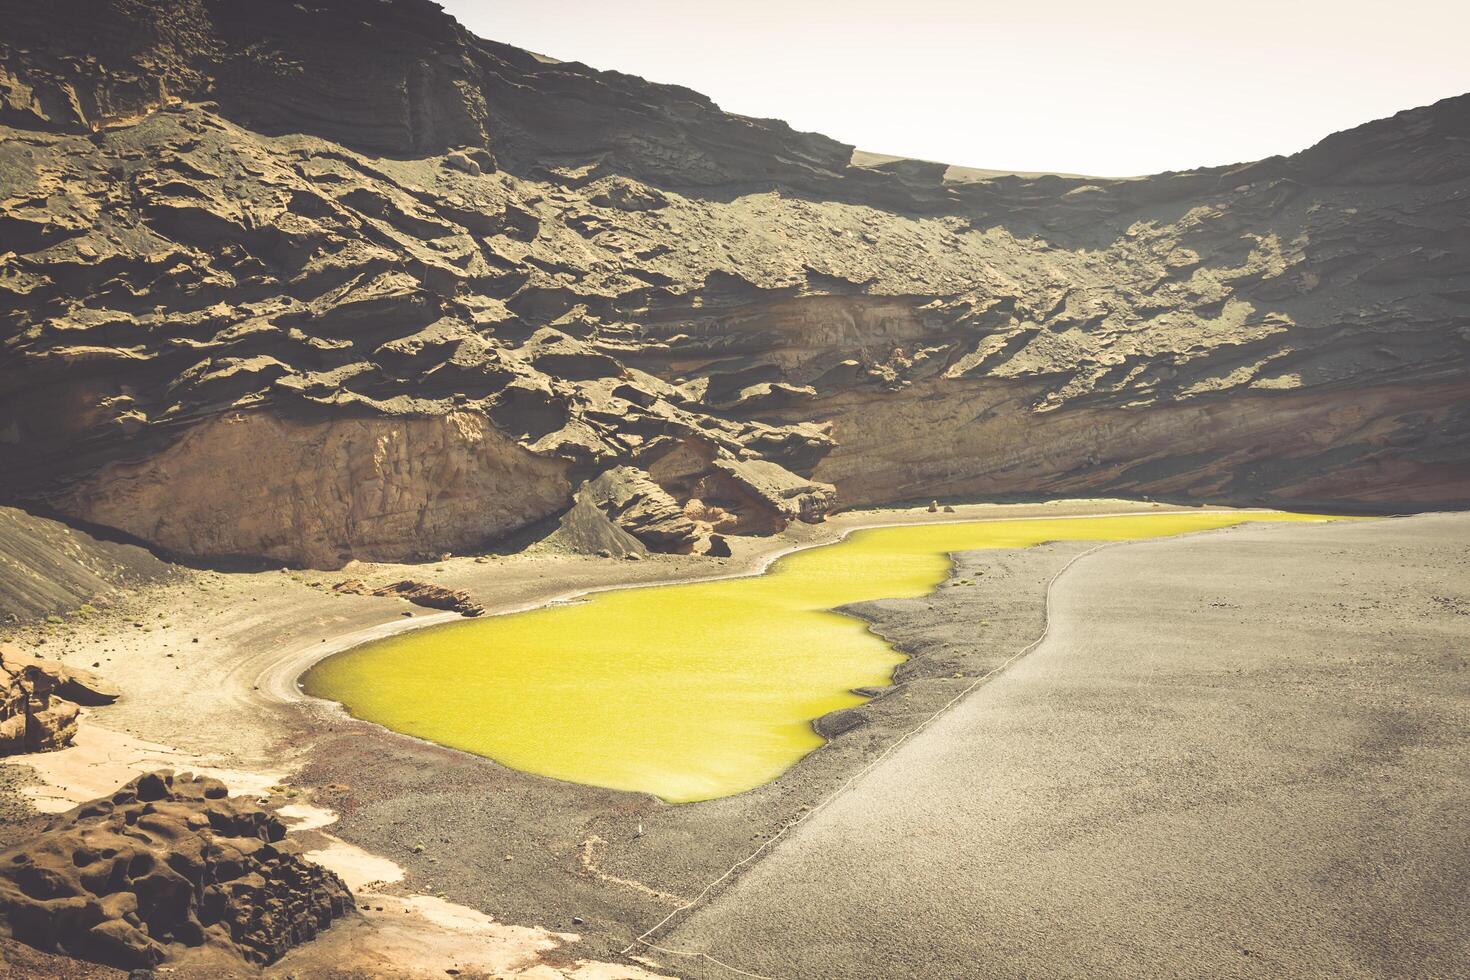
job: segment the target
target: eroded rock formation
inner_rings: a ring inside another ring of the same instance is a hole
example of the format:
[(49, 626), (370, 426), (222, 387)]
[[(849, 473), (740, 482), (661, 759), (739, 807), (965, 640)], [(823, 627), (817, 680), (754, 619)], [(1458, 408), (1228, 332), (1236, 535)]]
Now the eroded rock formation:
[(211, 778), (161, 771), (140, 776), (108, 797), (82, 805), (54, 819), (40, 834), (0, 854), (0, 932), (37, 948), (128, 969), (148, 969), (181, 955), (218, 956), (218, 963), (271, 963), (354, 908), (352, 896), (336, 874), (301, 859), (279, 819), (244, 801), (229, 798), (224, 784)]
[(121, 695), (117, 688), (89, 671), (64, 665), (59, 662), (38, 657), (13, 644), (0, 644), (0, 755), (58, 749), (70, 744), (76, 735), (79, 710), (77, 705), (98, 705), (112, 703)]
[(641, 557), (650, 550), (643, 542), (611, 519), (594, 498), (588, 488), (584, 487), (576, 496), (574, 504), (559, 520), (557, 528), (543, 540), (551, 548), (575, 554), (594, 555), (625, 558), (631, 556)]
[(260, 0), (68, 0), (42, 5), (0, 0), (0, 455), (0, 491), (192, 556), (252, 555), (321, 566), (464, 551), (567, 511), (583, 484), (636, 470), (645, 511), (617, 524), (651, 547), (706, 548), (711, 534), (759, 532), (836, 507), (959, 494), (1133, 494), (1233, 502), (1412, 508), (1470, 501), (1470, 96), (1343, 132), (1294, 157), (1130, 180), (977, 174), (940, 165), (862, 156), (834, 140), (723, 112), (696, 92), (546, 59), (471, 36), (426, 0)]

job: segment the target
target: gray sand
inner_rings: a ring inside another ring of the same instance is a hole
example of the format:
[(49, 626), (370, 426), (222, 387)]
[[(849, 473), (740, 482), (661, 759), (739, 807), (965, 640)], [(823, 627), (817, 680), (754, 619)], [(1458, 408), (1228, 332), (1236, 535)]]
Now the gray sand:
[[(1360, 524), (1258, 527), (1111, 547), (1080, 561), (1059, 581), (1048, 641), (919, 736), (779, 845), (740, 881), (658, 942), (665, 947), (707, 951), (747, 971), (784, 978), (1039, 976), (1462, 976), (1470, 972), (1470, 937), (1464, 905), (1470, 884), (1470, 675), (1470, 515), (1434, 515)], [(651, 953), (686, 976), (730, 976), (703, 960)], [(955, 637), (967, 636), (987, 611), (977, 602), (951, 620)], [(899, 615), (883, 629), (898, 635), (922, 621)]]

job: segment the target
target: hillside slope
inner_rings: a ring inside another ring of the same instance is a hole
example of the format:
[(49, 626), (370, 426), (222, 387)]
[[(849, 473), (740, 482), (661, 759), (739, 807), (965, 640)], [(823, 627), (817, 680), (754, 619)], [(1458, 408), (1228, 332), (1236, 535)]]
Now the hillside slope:
[(727, 113), (692, 91), (539, 57), (471, 36), (428, 1), (61, 0), (52, 4), (0, 3), (0, 380), (0, 499), (37, 503), (190, 557), (259, 556), (318, 566), (469, 550), (568, 510), (579, 487), (601, 474), (599, 506), (652, 547), (701, 550), (715, 533), (760, 532), (839, 507), (948, 495), (1078, 494), (1153, 495), (1218, 502), (1410, 509), (1470, 502), (1470, 96), (1450, 100), (1341, 133), (1300, 154), (1252, 164), (1124, 181), (1039, 176), (945, 181), (945, 166), (900, 160), (854, 167), (852, 146)]
[(100, 539), (86, 532), (9, 507), (0, 507), (0, 624), (7, 625), (59, 614), (74, 614), (94, 604), (101, 606), (110, 604), (128, 590), (172, 580), (180, 573), (136, 544)]

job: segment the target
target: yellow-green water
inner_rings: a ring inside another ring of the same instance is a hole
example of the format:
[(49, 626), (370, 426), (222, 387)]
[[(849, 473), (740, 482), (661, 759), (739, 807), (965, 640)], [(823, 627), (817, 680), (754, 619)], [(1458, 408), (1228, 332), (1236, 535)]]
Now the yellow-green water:
[(739, 793), (773, 779), (823, 742), (810, 723), (826, 712), (863, 703), (852, 688), (885, 685), (903, 658), (856, 619), (829, 611), (844, 604), (881, 598), (918, 597), (947, 578), (950, 551), (1029, 546), (1052, 540), (1122, 540), (1212, 529), (1247, 521), (1311, 521), (1325, 518), (1285, 513), (1194, 512), (1115, 517), (993, 521), (879, 528), (856, 532), (840, 543), (788, 554), (761, 576), (599, 593), (584, 602), (428, 629), (362, 646), (322, 661), (303, 679), (307, 693), (343, 703), (354, 716), (437, 743), (482, 755), (521, 770), (585, 784), (652, 793), (670, 802), (689, 802)]

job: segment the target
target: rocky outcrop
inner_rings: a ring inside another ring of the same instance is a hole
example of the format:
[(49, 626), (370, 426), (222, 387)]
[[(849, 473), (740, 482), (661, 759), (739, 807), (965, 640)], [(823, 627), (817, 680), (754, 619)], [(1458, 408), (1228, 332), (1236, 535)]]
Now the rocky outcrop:
[(582, 491), (588, 501), (601, 510), (615, 526), (653, 550), (678, 553), (690, 553), (699, 535), (699, 530), (673, 496), (651, 479), (647, 472), (624, 465), (608, 471), (586, 484)]
[(570, 496), (567, 462), (537, 456), (508, 438), (483, 414), (454, 410), (443, 415), (408, 418), (350, 418), (305, 423), (264, 413), (232, 414), (200, 424), (148, 461), (111, 463), (69, 489), (62, 507), (84, 520), (120, 528), (178, 554), (210, 557), (259, 556), (318, 567), (337, 567), (354, 557), (364, 560), (425, 559), (478, 546), (562, 510)]
[(0, 654), (0, 754), (53, 750), (69, 744), (76, 735), (79, 708), (58, 695), (59, 680), (51, 665), (7, 647)]
[[(697, 532), (767, 533), (779, 530), (793, 521), (816, 522), (835, 506), (836, 495), (834, 486), (801, 477), (785, 467), (747, 452), (739, 455), (707, 439), (697, 438), (651, 444), (639, 455), (639, 462), (647, 467), (648, 477), (672, 498), (682, 502), (683, 514), (694, 522)], [(794, 432), (804, 428), (825, 433), (799, 422), (790, 429)]]
[(332, 591), (341, 594), (355, 594), (397, 598), (428, 608), (456, 612), (467, 617), (475, 617), (485, 614), (485, 608), (473, 598), (469, 592), (414, 580), (404, 580), (375, 588), (360, 580), (350, 579), (334, 585)]
[(578, 493), (574, 504), (559, 520), (557, 528), (542, 540), (547, 547), (574, 554), (624, 558), (631, 555), (642, 556), (649, 550), (643, 542), (613, 521), (586, 490)]
[(87, 803), (55, 818), (36, 836), (0, 854), (0, 932), (37, 948), (128, 969), (149, 970), (166, 961), (214, 962), (222, 966), (271, 963), (354, 908), (351, 894), (335, 874), (302, 859), (278, 818), (243, 800), (230, 798), (219, 780), (164, 771), (142, 775), (106, 798)]
[(749, 507), (762, 512), (772, 529), (778, 529), (795, 520), (811, 523), (818, 522), (836, 503), (836, 491), (833, 485), (798, 477), (785, 468), (761, 459), (717, 459), (712, 461), (713, 473), (703, 479), (704, 486), (709, 486), (718, 495), (743, 499)]
[(112, 703), (121, 695), (117, 688), (91, 672), (35, 656), (12, 644), (0, 644), (0, 755), (58, 749), (70, 744), (76, 734), (80, 704), (92, 706)]
[(1416, 508), (1470, 501), (1470, 96), (1360, 126), (1293, 157), (1129, 180), (990, 174), (860, 155), (832, 140), (729, 114), (689, 90), (553, 61), (471, 36), (426, 0), (262, 2), (81, 0), (0, 3), (0, 491), (191, 557), (258, 556), (317, 566), (463, 552), (568, 511), (579, 487), (626, 467), (645, 473), (660, 495), (649, 546), (698, 550), (710, 534), (761, 532), (838, 507), (944, 495), (1132, 494), (1230, 502)]

